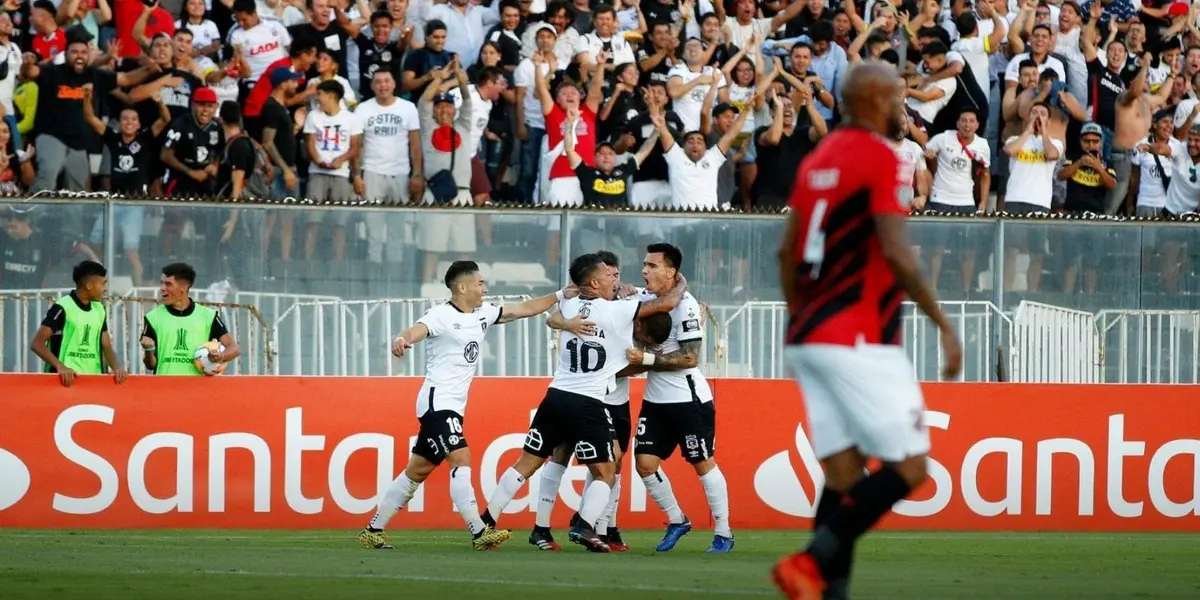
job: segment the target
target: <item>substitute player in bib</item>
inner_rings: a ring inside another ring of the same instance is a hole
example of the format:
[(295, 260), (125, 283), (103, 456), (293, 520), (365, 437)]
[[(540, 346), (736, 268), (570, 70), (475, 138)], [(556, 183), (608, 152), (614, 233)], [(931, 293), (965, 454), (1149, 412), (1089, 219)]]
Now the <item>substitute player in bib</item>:
[[(802, 163), (789, 204), (791, 208), (780, 253), (780, 282), (790, 311), (785, 358), (801, 388), (808, 417), (809, 436), (825, 471), (825, 485), (815, 513), (814, 535), (805, 551), (779, 561), (773, 571), (774, 580), (789, 598), (809, 600), (846, 598), (855, 541), (924, 480), (930, 440), (923, 418), (924, 398), (900, 342), (902, 301), (906, 292), (940, 329), (947, 377), (956, 375), (961, 365), (961, 349), (955, 333), (921, 274), (907, 237), (907, 205), (900, 197), (900, 164), (887, 139), (894, 139), (902, 122), (903, 98), (893, 70), (880, 62), (853, 67), (844, 85), (843, 103), (850, 125), (832, 134)], [(868, 458), (880, 459), (883, 466), (864, 478)]]
[[(729, 553), (735, 545), (729, 523), (728, 491), (726, 481), (715, 460), (715, 407), (713, 394), (698, 367), (703, 334), (700, 305), (690, 293), (685, 293), (683, 299), (671, 313), (672, 327), (666, 343), (645, 350), (632, 348), (626, 353), (630, 363), (644, 365), (649, 372), (634, 445), (635, 465), (647, 491), (668, 517), (669, 523), (663, 539), (655, 548), (660, 552), (670, 551), (693, 526), (681, 511), (665, 474), (660, 470), (661, 462), (671, 456), (677, 447), (699, 476), (714, 519), (714, 538), (708, 553)], [(647, 285), (643, 298), (665, 293), (675, 279), (683, 259), (682, 252), (670, 243), (648, 245), (642, 273)]]
[(31, 351), (45, 362), (45, 372), (56, 372), (63, 386), (71, 387), (77, 374), (103, 374), (107, 365), (117, 384), (123, 383), (127, 375), (117, 357), (107, 325), (106, 312), (101, 300), (107, 288), (107, 272), (104, 266), (94, 261), (83, 261), (74, 267), (72, 275), (77, 288), (51, 306), (36, 332), (31, 343)]
[(186, 263), (173, 263), (163, 267), (160, 290), (162, 303), (145, 315), (140, 342), (143, 349), (143, 366), (158, 375), (175, 375), (200, 376), (204, 374), (195, 364), (195, 351), (201, 344), (217, 339), (224, 347), (224, 351), (211, 351), (207, 357), (214, 363), (229, 363), (241, 355), (240, 348), (226, 327), (218, 312), (212, 308), (198, 304), (190, 298), (190, 290), (197, 276), (195, 270)]
[(455, 507), (466, 522), (476, 550), (490, 550), (508, 539), (509, 532), (495, 530), (480, 519), (471, 477), (471, 458), (464, 434), (463, 421), (470, 385), (476, 372), (484, 339), (490, 327), (543, 313), (565, 297), (565, 292), (557, 292), (512, 306), (502, 306), (482, 301), (489, 291), (474, 261), (455, 261), (447, 270), (444, 280), (451, 293), (450, 301), (430, 309), (414, 324), (394, 339), (391, 352), (400, 359), (408, 349), (428, 338), (426, 377), (417, 398), (416, 413), (421, 426), (408, 465), (387, 490), (375, 514), (359, 535), (359, 542), (369, 549), (393, 549), (384, 530), (389, 521), (409, 502), (419, 487), (439, 464), (446, 460), (450, 466), (450, 495)]
[[(595, 527), (602, 540), (615, 552), (628, 551), (628, 547), (624, 542), (616, 523), (616, 515), (621, 487), (622, 460), (629, 448), (631, 428), (629, 376), (645, 371), (641, 365), (630, 365), (617, 374), (614, 389), (602, 399), (610, 415), (614, 443), (615, 480), (612, 502), (602, 514)], [(562, 548), (554, 540), (550, 527), (550, 519), (564, 475), (571, 458), (573, 448), (562, 444), (540, 471), (539, 497), (534, 528), (529, 537), (529, 543), (545, 551), (558, 551)], [(638, 320), (635, 330), (635, 339), (644, 344), (657, 344), (667, 340), (671, 324), (669, 315), (660, 313)], [(613, 252), (603, 250), (595, 252), (610, 270), (616, 282), (614, 301), (638, 295), (642, 290), (621, 282), (619, 259)], [(579, 317), (569, 320), (564, 318), (560, 312), (554, 312), (546, 322), (550, 328), (569, 331), (579, 337), (595, 335), (595, 324)], [(593, 480), (589, 470), (584, 488)], [(577, 512), (570, 523), (574, 526), (579, 517)]]
[(615, 282), (612, 272), (597, 254), (585, 254), (573, 260), (569, 270), (572, 282), (578, 287), (580, 297), (560, 302), (559, 309), (565, 319), (582, 317), (595, 324), (595, 335), (580, 337), (569, 331), (563, 332), (559, 364), (547, 393), (539, 405), (527, 434), (522, 454), (516, 463), (503, 474), (483, 516), (485, 521), (492, 525), (524, 483), (552, 454), (560, 444), (573, 444), (576, 461), (589, 467), (594, 479), (584, 490), (579, 519), (569, 533), (570, 540), (596, 552), (610, 552), (610, 547), (599, 538), (594, 527), (614, 496), (615, 470), (610, 416), (602, 401), (615, 385), (614, 376), (629, 364), (624, 353), (633, 343), (635, 321), (638, 317), (668, 312), (678, 305), (685, 288), (682, 277), (670, 294), (648, 301), (613, 301)]

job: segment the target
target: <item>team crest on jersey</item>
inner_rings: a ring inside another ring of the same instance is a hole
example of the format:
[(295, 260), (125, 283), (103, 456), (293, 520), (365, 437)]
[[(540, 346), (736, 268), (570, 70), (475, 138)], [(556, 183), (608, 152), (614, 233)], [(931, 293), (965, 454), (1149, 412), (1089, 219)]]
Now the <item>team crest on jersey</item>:
[(383, 51), (380, 56), (381, 60), (387, 62), (392, 60), (392, 55), (390, 51)]
[(582, 318), (588, 318), (590, 314), (590, 304), (585, 304), (580, 308), (579, 315)]
[(209, 132), (209, 145), (216, 145), (218, 142), (218, 132), (214, 130), (214, 131)]
[(688, 450), (695, 450), (699, 447), (699, 443), (698, 439), (696, 435), (687, 435), (685, 438), (685, 445)]
[(454, 323), (453, 325), (453, 329), (456, 330), (461, 330), (461, 324), (459, 323)]
[(479, 346), (477, 342), (473, 341), (468, 343), (464, 350), (464, 359), (469, 363), (475, 363), (479, 356)]
[(135, 141), (128, 146), (129, 154), (136, 154), (140, 151), (141, 147), (140, 143)]

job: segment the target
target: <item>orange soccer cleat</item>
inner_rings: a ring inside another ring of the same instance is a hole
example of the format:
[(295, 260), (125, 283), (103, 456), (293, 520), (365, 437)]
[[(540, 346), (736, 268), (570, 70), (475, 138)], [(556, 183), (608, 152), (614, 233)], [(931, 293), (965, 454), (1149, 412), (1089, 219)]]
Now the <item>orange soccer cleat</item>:
[(772, 577), (777, 587), (791, 600), (821, 600), (826, 584), (815, 559), (809, 552), (801, 552), (784, 558), (777, 562), (772, 571)]

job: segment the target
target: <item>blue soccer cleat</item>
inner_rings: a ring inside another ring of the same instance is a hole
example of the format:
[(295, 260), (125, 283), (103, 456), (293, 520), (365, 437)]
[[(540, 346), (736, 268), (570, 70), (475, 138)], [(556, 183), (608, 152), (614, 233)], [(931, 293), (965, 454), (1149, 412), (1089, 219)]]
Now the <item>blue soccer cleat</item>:
[(710, 553), (730, 553), (734, 547), (734, 538), (715, 535), (711, 547), (705, 552)]
[(692, 525), (689, 519), (685, 516), (682, 523), (668, 525), (663, 539), (655, 548), (657, 552), (666, 552), (672, 550), (682, 537), (691, 531)]

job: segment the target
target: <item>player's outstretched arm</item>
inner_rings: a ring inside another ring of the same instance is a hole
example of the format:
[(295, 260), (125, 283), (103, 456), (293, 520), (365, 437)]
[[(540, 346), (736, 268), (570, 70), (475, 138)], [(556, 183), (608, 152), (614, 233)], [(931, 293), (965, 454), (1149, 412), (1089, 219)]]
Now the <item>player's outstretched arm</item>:
[(502, 307), (502, 313), (497, 323), (502, 324), (544, 313), (564, 299), (573, 297), (579, 293), (574, 287), (570, 286), (554, 293), (531, 299), (515, 305), (506, 305)]
[(907, 227), (904, 215), (893, 213), (876, 213), (874, 217), (875, 225), (885, 258), (896, 279), (922, 311), (930, 317), (939, 328), (946, 359), (945, 378), (955, 377), (961, 368), (962, 350), (952, 325), (938, 303), (934, 292), (921, 276), (918, 261), (908, 242)]
[(393, 339), (392, 346), (392, 354), (398, 358), (403, 358), (406, 351), (414, 346), (413, 345), (422, 341), (429, 335), (429, 328), (423, 323), (417, 322), (405, 330), (399, 335)]
[(700, 351), (702, 340), (690, 340), (680, 342), (680, 349), (675, 351), (663, 354), (657, 354), (636, 348), (628, 348), (627, 353), (627, 359), (631, 366), (639, 365), (643, 367), (642, 371), (674, 371), (698, 367)]
[(547, 321), (547, 326), (553, 329), (569, 331), (577, 336), (593, 336), (596, 332), (595, 324), (592, 322), (577, 316), (571, 319), (565, 318), (558, 310), (550, 315)]

